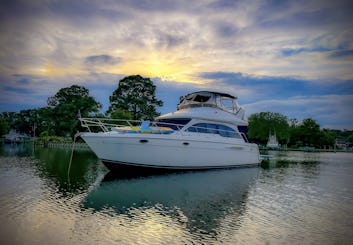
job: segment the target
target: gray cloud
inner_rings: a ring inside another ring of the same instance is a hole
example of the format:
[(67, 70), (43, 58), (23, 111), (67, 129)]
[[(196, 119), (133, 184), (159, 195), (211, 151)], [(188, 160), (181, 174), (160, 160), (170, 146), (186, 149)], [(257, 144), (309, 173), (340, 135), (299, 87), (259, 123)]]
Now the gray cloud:
[(122, 59), (119, 57), (114, 57), (109, 55), (103, 54), (104, 55), (99, 55), (89, 56), (85, 58), (85, 64), (88, 65), (92, 66), (107, 65), (115, 65), (120, 63)]
[[(12, 0), (2, 2), (0, 13), (0, 73), (11, 77), (0, 78), (1, 103), (24, 101), (30, 105), (38, 104), (37, 98), (52, 96), (61, 87), (70, 86), (72, 82), (86, 84), (96, 96), (106, 96), (113, 83), (117, 84), (118, 79), (134, 71), (134, 66), (144, 65), (149, 66), (148, 62), (162, 64), (154, 73), (158, 73), (158, 69), (176, 73), (178, 69), (190, 80), (200, 81), (200, 84), (182, 84), (177, 81), (165, 81), (166, 77), (173, 77), (173, 74), (163, 74), (164, 80), (157, 83), (161, 93), (167, 99), (169, 94), (175, 94), (176, 101), (182, 93), (200, 89), (225, 90), (239, 95), (240, 100), (250, 105), (257, 100), (267, 102), (269, 97), (279, 100), (285, 109), (297, 112), (296, 107), (285, 106), (285, 99), (297, 96), (326, 96), (330, 90), (333, 94), (347, 95), (352, 89), (351, 83), (353, 76), (351, 66), (353, 43), (352, 1), (308, 0), (289, 1), (245, 0), (236, 1), (230, 0), (181, 1), (167, 0), (122, 0), (82, 1), (62, 0), (58, 1), (44, 0)], [(24, 98), (21, 93), (32, 90), (33, 94)], [(333, 103), (329, 110), (335, 110), (334, 106), (343, 106)], [(314, 118), (323, 112), (314, 112)], [(106, 74), (113, 71), (120, 74)], [(25, 74), (12, 77), (11, 74)], [(174, 99), (171, 107), (175, 110)]]
[(353, 50), (338, 50), (340, 51), (335, 51), (330, 54), (329, 57), (332, 58), (336, 59), (337, 58), (348, 58), (353, 59)]
[(215, 22), (213, 25), (216, 35), (222, 38), (227, 38), (234, 37), (234, 35), (238, 32), (238, 28), (232, 23), (231, 23), (224, 21), (218, 21), (220, 22)]

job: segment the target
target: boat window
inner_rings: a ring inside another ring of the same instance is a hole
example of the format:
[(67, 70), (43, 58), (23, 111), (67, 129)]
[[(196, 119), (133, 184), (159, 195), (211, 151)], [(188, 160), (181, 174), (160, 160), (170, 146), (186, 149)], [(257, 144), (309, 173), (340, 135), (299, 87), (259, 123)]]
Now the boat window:
[(198, 123), (196, 124), (195, 124), (187, 129), (186, 131), (191, 132), (206, 133), (207, 133), (207, 124), (205, 123)]
[(228, 98), (222, 98), (221, 101), (222, 108), (223, 107), (227, 109), (233, 110), (233, 100)]
[(195, 102), (207, 102), (211, 97), (212, 96), (197, 95), (196, 96), (194, 99)]
[(240, 136), (238, 132), (237, 132), (233, 129), (227, 126), (218, 124), (204, 123), (197, 123), (188, 128), (186, 131), (189, 132), (207, 133), (214, 134), (219, 134), (220, 136), (227, 137), (236, 138), (240, 138)]
[(214, 124), (206, 124), (207, 129), (207, 133), (216, 134), (218, 134), (218, 126), (220, 125)]
[(238, 133), (233, 129), (227, 126), (221, 125), (219, 125), (218, 131), (219, 129), (219, 134), (224, 137), (240, 138)]
[(238, 126), (239, 133), (240, 132), (246, 134), (248, 133), (248, 127), (246, 126)]
[(170, 118), (168, 119), (159, 119), (157, 123), (157, 126), (160, 127), (168, 127), (173, 129), (174, 130), (179, 130), (189, 122), (190, 122), (191, 119), (187, 118)]
[(248, 142), (248, 127), (246, 126), (238, 126), (238, 129), (245, 141)]
[(190, 94), (192, 95), (188, 95), (186, 98), (186, 100), (190, 101), (191, 100), (193, 99), (194, 95), (195, 94)]

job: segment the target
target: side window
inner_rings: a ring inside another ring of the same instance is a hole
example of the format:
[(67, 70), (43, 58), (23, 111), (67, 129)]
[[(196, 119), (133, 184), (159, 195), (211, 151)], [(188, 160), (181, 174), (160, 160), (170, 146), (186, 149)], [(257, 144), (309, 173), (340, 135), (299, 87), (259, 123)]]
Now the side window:
[(223, 125), (219, 125), (219, 134), (224, 137), (239, 138), (240, 138), (239, 134), (233, 129), (227, 126)]
[(207, 132), (208, 133), (215, 134), (219, 134), (218, 130), (218, 126), (219, 126), (221, 125), (213, 124), (206, 124)]
[(186, 131), (191, 132), (206, 133), (207, 133), (207, 124), (205, 123), (197, 123), (199, 124), (195, 124), (187, 129)]
[(240, 135), (233, 129), (227, 126), (218, 124), (201, 123), (197, 123), (190, 127), (185, 131), (189, 132), (206, 133), (214, 134), (218, 134), (223, 137), (240, 138)]
[(219, 128), (219, 134), (224, 137), (226, 137), (235, 138), (239, 136), (237, 132), (233, 129), (227, 126), (223, 125), (217, 125), (219, 126), (218, 130)]

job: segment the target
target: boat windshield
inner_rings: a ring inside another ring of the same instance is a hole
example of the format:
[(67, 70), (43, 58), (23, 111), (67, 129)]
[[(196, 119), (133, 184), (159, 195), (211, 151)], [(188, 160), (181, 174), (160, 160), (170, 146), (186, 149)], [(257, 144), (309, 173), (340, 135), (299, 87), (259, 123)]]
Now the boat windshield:
[(199, 94), (195, 96), (194, 100), (195, 102), (199, 102), (203, 103), (208, 101), (211, 97), (210, 95), (203, 95)]
[(170, 118), (166, 119), (159, 119), (157, 122), (157, 126), (160, 127), (168, 127), (174, 130), (181, 130), (187, 123), (191, 121), (191, 119), (189, 118)]

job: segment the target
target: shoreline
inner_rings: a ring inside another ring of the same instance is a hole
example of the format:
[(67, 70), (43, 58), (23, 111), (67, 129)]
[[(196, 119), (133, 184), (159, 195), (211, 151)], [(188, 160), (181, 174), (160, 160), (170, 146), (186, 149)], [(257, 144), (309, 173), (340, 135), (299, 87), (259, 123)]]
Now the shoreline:
[[(259, 146), (259, 148), (260, 152), (267, 151), (292, 151), (313, 152), (344, 152), (353, 153), (353, 149), (320, 149), (308, 147), (296, 148), (285, 148), (271, 149), (261, 146)], [(71, 150), (73, 142), (48, 142), (38, 141), (28, 140), (30, 141), (20, 142), (13, 142), (9, 143), (9, 142), (0, 141), (1, 144), (23, 144), (34, 143), (34, 144), (42, 147), (57, 148), (70, 148)], [(89, 146), (84, 142), (76, 142), (75, 145), (75, 149), (81, 149), (90, 150)]]

